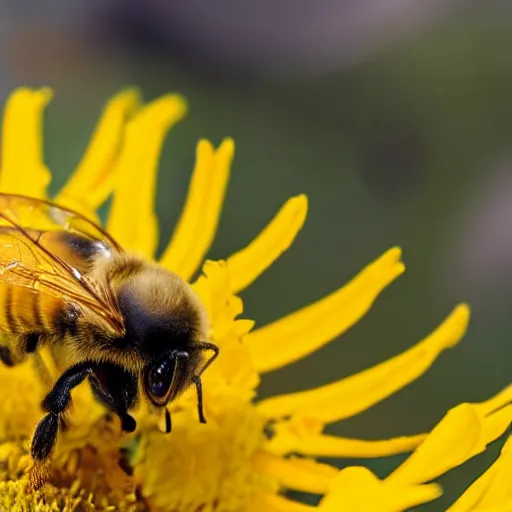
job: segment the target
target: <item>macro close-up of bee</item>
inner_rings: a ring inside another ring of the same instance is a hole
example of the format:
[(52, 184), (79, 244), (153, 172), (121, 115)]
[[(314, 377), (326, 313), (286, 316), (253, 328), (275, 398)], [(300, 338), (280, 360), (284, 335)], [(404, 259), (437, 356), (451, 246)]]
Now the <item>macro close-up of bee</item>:
[[(3, 305), (0, 315), (0, 358), (5, 365), (14, 367), (46, 345), (63, 372), (43, 400), (42, 407), (47, 412), (35, 429), (30, 449), (35, 468), (42, 468), (49, 460), (71, 399), (71, 390), (88, 379), (96, 398), (120, 418), (123, 431), (134, 432), (137, 423), (129, 413), (142, 395), (154, 409), (162, 411), (165, 416), (165, 432), (171, 432), (171, 416), (166, 406), (191, 384), (196, 387), (199, 421), (205, 423), (202, 400), (201, 374), (218, 354), (217, 346), (207, 341), (208, 324), (205, 311), (194, 291), (181, 277), (135, 255), (126, 253), (103, 229), (84, 216), (47, 201), (9, 194), (0, 194), (0, 300)], [(44, 484), (44, 471), (32, 471), (29, 484), (36, 488)], [(205, 352), (213, 354), (208, 358), (202, 357)]]

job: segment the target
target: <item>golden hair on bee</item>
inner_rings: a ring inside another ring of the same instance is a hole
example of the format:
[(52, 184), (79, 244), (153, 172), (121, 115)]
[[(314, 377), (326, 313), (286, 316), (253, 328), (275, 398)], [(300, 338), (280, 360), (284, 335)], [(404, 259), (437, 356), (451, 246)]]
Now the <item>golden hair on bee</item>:
[(98, 327), (96, 315), (86, 314), (78, 315), (75, 325), (76, 351), (90, 351), (86, 357), (128, 366), (134, 371), (138, 371), (168, 343), (167, 336), (185, 345), (194, 341), (201, 341), (207, 339), (208, 324), (206, 312), (195, 292), (181, 277), (139, 257), (124, 252), (105, 256), (101, 254), (93, 259), (89, 275), (100, 287), (110, 289), (124, 320), (124, 332), (122, 336), (109, 336), (102, 330), (104, 334), (91, 340), (88, 333)]
[[(72, 388), (88, 380), (97, 399), (120, 417), (123, 430), (131, 433), (137, 426), (129, 412), (143, 395), (153, 407), (165, 411), (165, 431), (171, 431), (171, 418), (166, 406), (190, 385), (194, 385), (197, 391), (199, 420), (204, 423), (201, 375), (218, 355), (218, 348), (208, 341), (208, 321), (204, 307), (191, 287), (179, 276), (137, 256), (128, 254), (101, 228), (79, 214), (46, 201), (0, 193), (0, 288), (4, 309), (0, 314), (0, 358), (8, 367), (16, 364), (45, 344), (49, 346), (57, 361), (66, 368), (43, 401), (42, 406), (48, 413), (39, 423), (32, 438), (31, 453), (34, 464), (30, 479), (30, 486), (38, 487), (44, 483), (41, 469), (48, 461), (57, 438), (60, 418), (70, 405)], [(209, 359), (202, 358), (205, 351), (213, 352)]]

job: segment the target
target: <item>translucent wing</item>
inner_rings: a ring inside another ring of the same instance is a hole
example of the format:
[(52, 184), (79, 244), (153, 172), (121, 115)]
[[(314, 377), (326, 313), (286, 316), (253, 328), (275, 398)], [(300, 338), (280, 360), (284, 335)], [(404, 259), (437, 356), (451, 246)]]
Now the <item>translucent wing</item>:
[(23, 287), (35, 293), (46, 294), (72, 302), (80, 309), (89, 311), (105, 324), (114, 335), (121, 335), (124, 331), (123, 319), (114, 296), (108, 283), (98, 283), (85, 273), (83, 265), (78, 264), (82, 259), (78, 258), (70, 245), (65, 243), (66, 236), (71, 235), (72, 239), (94, 244), (95, 250), (104, 252), (107, 256), (122, 250), (117, 243), (100, 227), (82, 215), (49, 202), (17, 195), (0, 194), (0, 284)]
[[(121, 252), (121, 248), (109, 234), (99, 226), (81, 214), (57, 205), (49, 201), (18, 195), (0, 193), (0, 212), (23, 228), (45, 231), (52, 230), (64, 230), (95, 241), (101, 242), (107, 250)], [(4, 224), (12, 224), (12, 222), (4, 220)]]

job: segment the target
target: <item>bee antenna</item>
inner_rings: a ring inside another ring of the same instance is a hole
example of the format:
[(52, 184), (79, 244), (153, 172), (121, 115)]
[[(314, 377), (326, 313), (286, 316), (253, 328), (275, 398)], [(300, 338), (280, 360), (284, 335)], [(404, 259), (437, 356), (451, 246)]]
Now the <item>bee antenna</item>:
[(213, 355), (207, 360), (203, 367), (198, 374), (193, 377), (193, 382), (196, 388), (197, 396), (197, 406), (199, 419), (200, 423), (206, 423), (203, 408), (203, 397), (201, 377), (202, 373), (212, 364), (219, 354), (219, 347), (213, 343), (207, 342), (197, 342), (192, 345), (191, 349), (196, 350), (203, 351), (208, 350), (213, 351)]
[[(220, 351), (218, 346), (212, 343), (208, 342), (197, 342), (192, 345), (192, 349), (203, 351), (210, 350), (214, 352), (212, 356), (208, 360), (198, 374), (200, 375), (211, 365), (218, 356)], [(196, 386), (197, 388), (197, 383)]]
[(166, 407), (165, 410), (165, 431), (166, 433), (170, 433), (172, 429), (172, 423), (170, 413), (168, 409)]
[(197, 376), (194, 376), (193, 381), (195, 385), (197, 393), (197, 405), (199, 420), (199, 422), (205, 424), (206, 420), (204, 416), (203, 407), (203, 401), (202, 384), (201, 379), (199, 375), (195, 375)]

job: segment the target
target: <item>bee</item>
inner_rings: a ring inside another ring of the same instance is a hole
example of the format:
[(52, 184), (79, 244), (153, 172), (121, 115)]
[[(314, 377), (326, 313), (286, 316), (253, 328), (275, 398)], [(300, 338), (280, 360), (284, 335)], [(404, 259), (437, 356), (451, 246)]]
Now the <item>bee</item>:
[[(42, 467), (49, 462), (65, 412), (71, 404), (71, 390), (87, 379), (96, 398), (120, 418), (122, 431), (133, 432), (137, 423), (129, 413), (143, 396), (158, 410), (165, 413), (165, 432), (171, 432), (171, 418), (167, 405), (191, 385), (196, 387), (199, 422), (204, 423), (201, 375), (219, 354), (219, 348), (207, 340), (208, 322), (204, 308), (192, 288), (178, 275), (140, 257), (124, 251), (108, 233), (83, 215), (48, 201), (10, 194), (0, 194), (0, 334), (0, 360), (7, 366), (17, 365), (46, 344), (64, 370), (42, 402), (46, 414), (34, 430), (30, 450), (33, 463)], [(40, 487), (45, 481), (40, 475), (32, 477), (32, 487)], [(209, 359), (202, 358), (205, 351), (211, 351)]]

